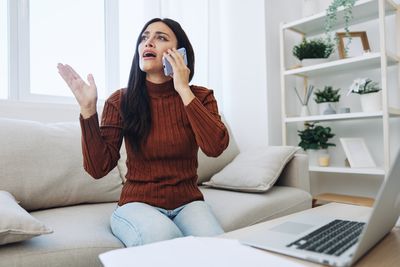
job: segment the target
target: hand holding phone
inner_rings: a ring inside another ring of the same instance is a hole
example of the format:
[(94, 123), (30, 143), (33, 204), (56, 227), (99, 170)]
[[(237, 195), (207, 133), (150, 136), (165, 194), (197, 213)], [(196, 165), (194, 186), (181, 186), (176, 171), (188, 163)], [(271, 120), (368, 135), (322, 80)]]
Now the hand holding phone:
[[(170, 76), (173, 75), (173, 69), (171, 65), (168, 60), (164, 57), (162, 59), (164, 71), (164, 73), (166, 76)], [(182, 55), (183, 55), (185, 65), (187, 65), (188, 64), (187, 59), (186, 50), (183, 46), (182, 48), (177, 49), (177, 53), (178, 52)]]

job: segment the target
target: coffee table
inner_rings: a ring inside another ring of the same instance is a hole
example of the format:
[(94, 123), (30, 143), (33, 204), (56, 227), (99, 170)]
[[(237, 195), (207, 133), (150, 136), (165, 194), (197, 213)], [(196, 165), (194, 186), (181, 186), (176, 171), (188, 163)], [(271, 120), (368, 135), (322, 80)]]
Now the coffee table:
[[(370, 267), (381, 266), (390, 267), (399, 266), (400, 258), (400, 227), (396, 226), (388, 235), (357, 262), (354, 266), (361, 267)], [(325, 216), (332, 216), (333, 213), (340, 219), (345, 219), (368, 218), (368, 217), (372, 208), (368, 207), (336, 203), (330, 203), (325, 205), (303, 211), (300, 213), (311, 214), (315, 214)], [(292, 216), (294, 214), (289, 215), (241, 229), (224, 234), (220, 237), (226, 238), (239, 239), (243, 238), (251, 232), (256, 230), (258, 231), (262, 231), (262, 229), (268, 228), (283, 222)], [(287, 256), (282, 255), (271, 252), (265, 251), (265, 253), (270, 253), (302, 264), (305, 266), (324, 266), (319, 264), (309, 262)]]

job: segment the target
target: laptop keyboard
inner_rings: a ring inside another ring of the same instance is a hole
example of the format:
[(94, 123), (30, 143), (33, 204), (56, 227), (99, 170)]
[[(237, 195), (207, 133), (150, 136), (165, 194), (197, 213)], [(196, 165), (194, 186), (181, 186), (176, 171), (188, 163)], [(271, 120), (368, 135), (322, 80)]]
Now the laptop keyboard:
[(339, 256), (349, 248), (356, 243), (363, 228), (365, 223), (351, 221), (339, 220), (335, 220), (323, 226), (314, 231), (307, 235), (288, 245), (287, 247), (316, 252), (330, 255)]

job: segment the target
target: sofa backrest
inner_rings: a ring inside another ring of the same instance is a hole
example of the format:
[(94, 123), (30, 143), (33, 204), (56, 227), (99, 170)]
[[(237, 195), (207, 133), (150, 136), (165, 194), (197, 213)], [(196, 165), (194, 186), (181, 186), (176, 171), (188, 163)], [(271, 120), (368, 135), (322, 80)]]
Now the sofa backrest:
[(97, 181), (88, 175), (83, 168), (82, 163), (81, 138), (79, 122), (43, 123), (35, 121), (0, 118), (0, 189), (10, 192), (26, 210), (32, 210), (86, 203), (109, 202), (118, 201), (122, 186), (122, 181), (117, 167), (105, 177)]
[[(27, 103), (16, 101), (6, 101), (0, 100), (0, 117), (11, 119), (36, 121), (36, 123), (42, 123), (42, 127), (51, 127), (51, 123), (57, 123), (58, 127), (64, 126), (75, 128), (70, 132), (71, 136), (75, 133), (74, 153), (78, 155), (74, 158), (78, 161), (74, 162), (80, 166), (75, 166), (75, 168), (79, 167), (82, 171), (81, 151), (80, 144), (80, 133), (78, 120), (79, 116), (79, 107), (75, 104), (54, 104), (32, 103)], [(199, 164), (198, 169), (198, 184), (209, 180), (211, 176), (219, 171), (227, 164), (232, 161), (239, 152), (238, 146), (230, 129), (223, 117), (223, 120), (228, 129), (230, 138), (229, 146), (227, 148), (218, 158), (207, 157), (199, 148), (198, 159)], [(126, 151), (123, 143), (120, 151), (121, 157), (118, 163), (118, 170), (123, 180), (126, 174)], [(99, 106), (99, 115), (101, 112), (101, 106)], [(2, 184), (0, 180), (0, 189), (2, 189)], [(0, 140), (0, 145), (4, 142)], [(0, 160), (2, 153), (0, 150)]]
[(30, 120), (37, 121), (45, 123), (64, 122), (78, 121), (79, 117), (79, 107), (76, 103), (70, 104), (48, 103), (38, 103), (18, 101), (6, 100), (0, 100), (0, 118), (10, 118), (24, 120)]

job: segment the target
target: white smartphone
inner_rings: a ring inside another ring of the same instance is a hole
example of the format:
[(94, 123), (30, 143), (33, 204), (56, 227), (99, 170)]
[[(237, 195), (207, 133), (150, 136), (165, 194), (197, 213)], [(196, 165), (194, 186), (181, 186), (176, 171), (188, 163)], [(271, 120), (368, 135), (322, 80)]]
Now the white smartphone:
[[(163, 57), (162, 62), (163, 62), (164, 74), (167, 76), (169, 76), (173, 74), (173, 70), (171, 65), (165, 57)], [(178, 52), (183, 55), (185, 64), (186, 65), (188, 64), (187, 61), (186, 49), (183, 47), (178, 49), (177, 48), (177, 53)]]

